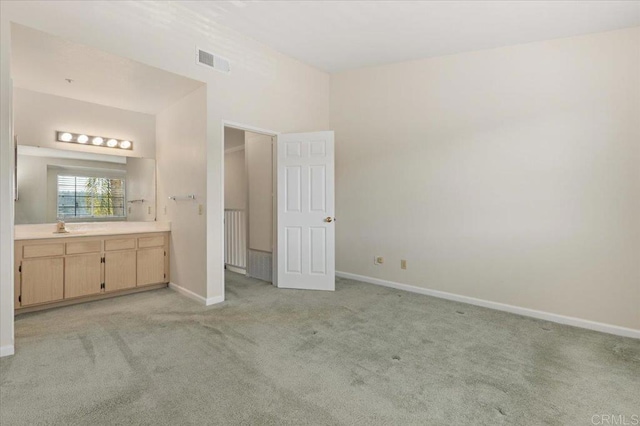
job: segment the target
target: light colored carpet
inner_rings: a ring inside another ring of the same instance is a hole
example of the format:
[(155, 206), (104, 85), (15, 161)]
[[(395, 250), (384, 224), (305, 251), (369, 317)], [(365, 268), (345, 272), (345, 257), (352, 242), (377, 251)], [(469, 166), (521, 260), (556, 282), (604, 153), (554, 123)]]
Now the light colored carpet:
[(592, 416), (604, 414), (640, 415), (640, 342), (509, 314), (341, 279), (333, 293), (276, 289), (264, 283), (227, 273), (227, 303), (206, 308), (167, 289), (20, 316), (16, 320), (17, 355), (0, 360), (0, 420), (3, 426), (26, 424), (133, 424), (174, 425), (197, 424), (315, 425), (502, 424), (591, 424)]

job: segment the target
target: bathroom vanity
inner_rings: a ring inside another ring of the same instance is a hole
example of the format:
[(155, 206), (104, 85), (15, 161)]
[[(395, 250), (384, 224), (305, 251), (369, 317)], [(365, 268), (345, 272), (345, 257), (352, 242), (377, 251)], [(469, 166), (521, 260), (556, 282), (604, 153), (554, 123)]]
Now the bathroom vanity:
[(163, 222), (109, 222), (67, 225), (68, 233), (55, 233), (56, 224), (30, 225), (16, 225), (15, 230), (15, 301), (16, 313), (20, 313), (94, 300), (164, 287), (169, 284), (169, 246), (170, 224)]

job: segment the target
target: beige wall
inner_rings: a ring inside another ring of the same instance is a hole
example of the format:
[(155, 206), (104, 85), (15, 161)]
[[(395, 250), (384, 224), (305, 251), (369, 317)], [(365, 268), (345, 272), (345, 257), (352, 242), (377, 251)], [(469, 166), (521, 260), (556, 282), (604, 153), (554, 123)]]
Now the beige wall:
[(264, 135), (249, 132), (245, 132), (245, 144), (248, 184), (249, 222), (249, 249), (272, 252), (273, 230), (273, 175), (272, 171), (273, 167), (271, 143), (271, 137)]
[[(18, 137), (19, 144), (113, 155), (155, 158), (155, 119), (154, 115), (125, 110), (87, 102), (41, 93), (15, 87), (13, 96), (14, 106), (15, 133)], [(56, 130), (62, 130), (134, 141), (133, 150), (109, 149), (87, 145), (67, 144), (56, 141)]]
[(142, 202), (127, 203), (127, 221), (154, 221), (156, 218), (156, 163), (155, 159), (128, 157), (126, 164), (126, 196), (128, 201), (135, 200), (145, 200)]
[[(336, 132), (337, 270), (640, 330), (640, 29), (636, 28), (351, 71), (332, 75), (331, 106), (332, 127)], [(386, 256), (385, 265), (373, 266), (374, 254)], [(400, 259), (408, 259), (408, 270), (400, 270)]]
[(225, 209), (233, 209), (246, 210), (247, 206), (247, 192), (248, 192), (245, 162), (245, 150), (243, 149), (225, 153)]
[(13, 89), (10, 77), (10, 29), (5, 14), (4, 2), (0, 2), (0, 65), (0, 205), (0, 356), (7, 356), (14, 353), (14, 320), (13, 303), (14, 299), (13, 270), (14, 202), (14, 156), (12, 102)]
[[(199, 205), (206, 206), (206, 118), (207, 114), (206, 87), (203, 86), (156, 115), (156, 132), (157, 138), (156, 153), (157, 161), (158, 221), (171, 221), (170, 260), (171, 282), (205, 298), (206, 292), (206, 270), (203, 266), (206, 262), (206, 216), (204, 211), (200, 211)], [(169, 200), (170, 196), (184, 197), (191, 194), (196, 195), (196, 200)]]
[(233, 209), (246, 210), (247, 206), (247, 180), (245, 162), (245, 131), (225, 126), (224, 131), (224, 141), (225, 153), (224, 158), (225, 178), (224, 182), (225, 186), (225, 200), (224, 205), (225, 209)]
[[(224, 200), (222, 190), (223, 169), (222, 120), (283, 132), (326, 130), (329, 126), (329, 75), (283, 55), (249, 38), (227, 29), (210, 20), (203, 25), (202, 17), (186, 11), (180, 2), (62, 2), (40, 1), (36, 2), (0, 2), (1, 58), (0, 66), (1, 94), (0, 150), (2, 154), (0, 177), (0, 265), (0, 347), (9, 347), (13, 344), (12, 279), (12, 233), (11, 172), (12, 168), (11, 145), (10, 21), (77, 42), (82, 43), (153, 66), (207, 83), (206, 152), (206, 172), (200, 167), (206, 183), (206, 245), (202, 263), (197, 265), (198, 274), (206, 274), (206, 298), (213, 303), (224, 298), (223, 241), (222, 215)], [(196, 64), (194, 60), (194, 46), (210, 50), (230, 59), (232, 72), (227, 75)]]
[(245, 141), (245, 134), (244, 130), (242, 130), (230, 127), (224, 127), (224, 144), (225, 152), (234, 148), (244, 147)]

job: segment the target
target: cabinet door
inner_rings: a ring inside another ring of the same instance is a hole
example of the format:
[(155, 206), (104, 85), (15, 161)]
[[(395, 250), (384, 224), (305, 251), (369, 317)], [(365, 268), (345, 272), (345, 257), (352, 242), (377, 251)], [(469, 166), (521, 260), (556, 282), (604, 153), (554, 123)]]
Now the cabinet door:
[(140, 249), (137, 253), (137, 285), (140, 286), (150, 284), (162, 283), (166, 282), (165, 275), (165, 266), (164, 247), (157, 247), (159, 248)]
[(64, 294), (65, 298), (72, 298), (97, 294), (101, 292), (101, 278), (102, 268), (101, 256), (98, 252), (94, 254), (89, 254), (66, 257), (65, 262)]
[(117, 251), (105, 253), (105, 291), (108, 292), (136, 287), (136, 250), (127, 250), (125, 251)]
[(21, 306), (26, 306), (55, 301), (63, 299), (64, 293), (64, 261), (62, 257), (56, 258), (22, 260), (21, 285)]

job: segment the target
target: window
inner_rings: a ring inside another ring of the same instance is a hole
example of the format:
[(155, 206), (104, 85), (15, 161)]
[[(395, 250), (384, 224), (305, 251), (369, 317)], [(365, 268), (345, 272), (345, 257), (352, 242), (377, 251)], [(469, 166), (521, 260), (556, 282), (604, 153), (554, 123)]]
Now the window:
[(125, 218), (125, 180), (122, 178), (100, 177), (57, 175), (57, 217), (62, 218)]

